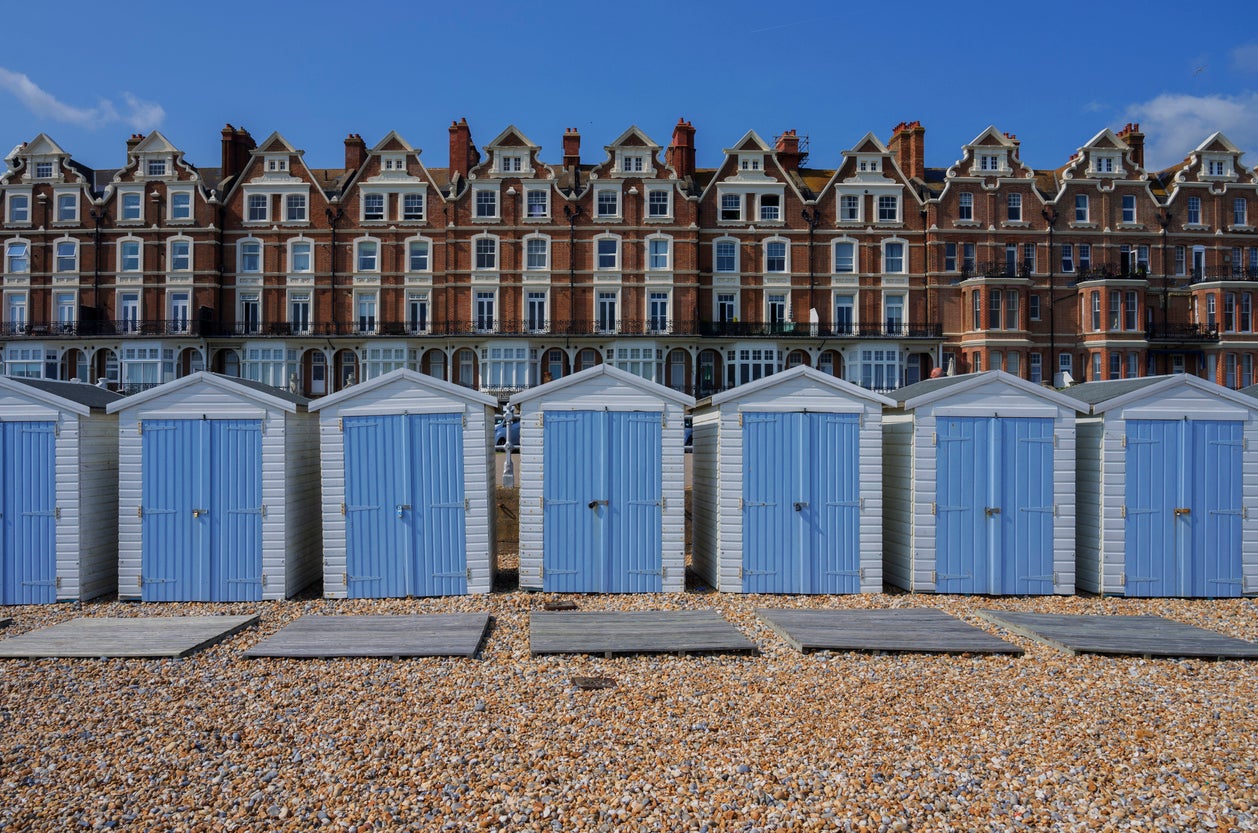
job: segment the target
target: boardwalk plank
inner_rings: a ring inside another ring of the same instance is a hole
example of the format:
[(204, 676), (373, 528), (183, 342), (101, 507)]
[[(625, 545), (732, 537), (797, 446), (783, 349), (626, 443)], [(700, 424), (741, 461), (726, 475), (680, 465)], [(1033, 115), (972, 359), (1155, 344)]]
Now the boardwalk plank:
[(755, 613), (793, 647), (802, 652), (826, 650), (937, 653), (994, 653), (1023, 654), (1022, 649), (937, 609), (925, 608), (883, 609), (805, 610), (757, 608)]
[(256, 658), (440, 657), (445, 656), (474, 657), (490, 624), (490, 614), (474, 613), (469, 614), (385, 615), (310, 615), (301, 617), (272, 636), (247, 650), (245, 657)]
[(1073, 654), (1084, 653), (1154, 657), (1185, 657), (1231, 659), (1258, 659), (1258, 644), (1230, 637), (1205, 629), (1151, 615), (1079, 615), (1027, 613), (998, 610), (979, 610), (978, 615), (1002, 627)]
[(258, 621), (259, 615), (242, 616), (145, 616), (130, 618), (85, 617), (0, 640), (0, 658), (172, 658), (183, 657), (221, 641)]
[(758, 652), (756, 646), (714, 610), (690, 610), (686, 611), (636, 611), (614, 612), (592, 611), (557, 612), (533, 612), (530, 616), (530, 650), (532, 654), (594, 654), (615, 655), (653, 653), (675, 653)]

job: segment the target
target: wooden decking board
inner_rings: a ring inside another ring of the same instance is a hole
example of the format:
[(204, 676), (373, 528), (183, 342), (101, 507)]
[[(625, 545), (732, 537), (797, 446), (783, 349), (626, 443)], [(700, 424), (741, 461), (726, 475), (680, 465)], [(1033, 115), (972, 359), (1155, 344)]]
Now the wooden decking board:
[(1027, 613), (998, 610), (979, 610), (978, 615), (1002, 627), (1073, 654), (1086, 653), (1156, 657), (1187, 657), (1233, 659), (1258, 659), (1258, 644), (1153, 615), (1079, 615)]
[(309, 615), (301, 617), (272, 636), (247, 650), (244, 655), (253, 658), (444, 657), (474, 657), (489, 626), (490, 614), (468, 614), (384, 615)]
[(636, 611), (614, 612), (592, 611), (557, 612), (534, 612), (530, 614), (530, 650), (532, 654), (594, 654), (615, 655), (653, 653), (675, 653), (758, 652), (758, 647), (714, 610), (689, 610), (685, 611)]
[(259, 615), (237, 616), (162, 616), (154, 615), (129, 618), (85, 617), (0, 640), (0, 658), (172, 658), (183, 657), (221, 641), (258, 621)]
[(937, 609), (925, 608), (881, 609), (816, 609), (806, 610), (757, 608), (757, 615), (795, 649), (804, 652), (824, 650), (939, 653), (992, 653), (1023, 654), (1022, 649)]

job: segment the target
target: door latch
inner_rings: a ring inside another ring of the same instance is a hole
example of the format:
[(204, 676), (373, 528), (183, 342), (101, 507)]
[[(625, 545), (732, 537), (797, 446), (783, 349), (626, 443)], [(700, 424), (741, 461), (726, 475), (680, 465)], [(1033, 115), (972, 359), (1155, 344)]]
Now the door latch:
[(191, 511), (194, 518), (198, 518), (204, 515), (208, 515), (208, 509), (195, 508)]
[(800, 512), (804, 508), (808, 506), (808, 502), (801, 501), (797, 501), (793, 504), (795, 512)]
[(399, 519), (403, 517), (403, 513), (411, 509), (412, 508), (410, 504), (397, 504), (396, 509), (396, 514)]
[(606, 507), (609, 503), (609, 499), (604, 499), (600, 500), (596, 499), (597, 500), (591, 500), (588, 505), (588, 508), (593, 509), (601, 505)]
[(999, 507), (985, 507), (985, 513), (987, 517), (1000, 514), (1001, 510)]
[(1173, 511), (1175, 516), (1183, 516), (1191, 514), (1191, 507), (1176, 507)]

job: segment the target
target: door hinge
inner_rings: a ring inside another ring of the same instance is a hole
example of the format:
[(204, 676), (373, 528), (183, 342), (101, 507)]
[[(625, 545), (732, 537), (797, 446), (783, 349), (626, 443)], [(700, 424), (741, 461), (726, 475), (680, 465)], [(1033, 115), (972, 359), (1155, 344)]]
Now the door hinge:
[(1052, 440), (1054, 449), (1059, 449), (1059, 439), (1058, 435), (1054, 433)]
[(1124, 435), (1121, 439), (1121, 447), (1125, 449), (1127, 446), (1127, 437)]
[(260, 434), (265, 437), (267, 434), (267, 425), (270, 419), (264, 418), (259, 421), (260, 425)]
[[(738, 578), (741, 582), (744, 576), (744, 569), (741, 565), (738, 568)], [(740, 417), (741, 420), (741, 414)]]
[(660, 572), (661, 576), (662, 579), (666, 579), (668, 574), (667, 573), (667, 567), (662, 567)]
[(342, 502), (340, 505), (340, 514), (343, 516), (347, 515), (346, 514), (346, 503)]
[(859, 511), (865, 511), (865, 497), (860, 497), (859, 500)]
[(338, 416), (337, 423), (338, 432), (343, 433), (344, 431), (343, 418), (339, 417)]
[(261, 586), (265, 588), (267, 585), (267, 576), (264, 572), (261, 577)]
[(858, 427), (863, 428), (865, 424), (865, 414), (863, 411), (858, 414)]
[(866, 567), (860, 567), (858, 571), (860, 581), (864, 581), (866, 578)]
[(1055, 518), (1059, 517), (1059, 508), (1058, 504), (1054, 503), (1053, 506), (1053, 517)]
[(932, 585), (937, 585), (937, 571), (931, 571), (931, 581)]
[[(744, 422), (743, 419), (743, 413), (739, 411), (738, 416), (738, 424), (740, 428), (743, 427)], [(741, 577), (741, 569), (740, 571), (740, 579)]]
[(143, 509), (142, 505), (137, 507), (136, 514), (137, 518), (142, 519), (143, 517)]
[(1120, 512), (1121, 518), (1126, 519), (1127, 515), (1127, 508), (1126, 504), (1122, 504)]
[(61, 519), (61, 507), (54, 507), (54, 517), (57, 521)]
[(137, 434), (142, 435), (143, 433), (143, 420), (137, 420)]
[(1053, 586), (1056, 587), (1060, 585), (1059, 575), (1058, 572), (1054, 571), (1052, 577)]
[(472, 569), (469, 565), (466, 569), (466, 580), (470, 582), (472, 579)]
[(544, 497), (539, 497), (539, 509), (543, 509), (544, 511)]
[(347, 572), (342, 574), (342, 584), (347, 587), (348, 583), (349, 577)]
[(142, 575), (138, 575), (136, 579), (136, 586), (142, 588), (143, 586), (143, 579)]
[(931, 506), (931, 512), (932, 516), (937, 515), (937, 503), (932, 501)]
[(937, 432), (932, 432), (932, 446), (937, 446), (937, 438), (938, 440)]
[(260, 513), (261, 517), (265, 519), (267, 516), (267, 504), (262, 504), (260, 508)]
[(465, 512), (470, 511), (470, 498), (465, 497), (464, 502), (464, 506)]
[(465, 411), (461, 416), (462, 427), (465, 428), (467, 427), (467, 415)]
[(541, 428), (544, 426), (544, 412), (539, 412), (536, 423), (536, 427)]
[(60, 419), (54, 423), (54, 436), (60, 438)]
[(738, 508), (740, 512), (744, 510), (744, 499), (741, 497), (739, 497), (738, 502)]
[(661, 497), (659, 504), (662, 511), (667, 511), (667, 497)]

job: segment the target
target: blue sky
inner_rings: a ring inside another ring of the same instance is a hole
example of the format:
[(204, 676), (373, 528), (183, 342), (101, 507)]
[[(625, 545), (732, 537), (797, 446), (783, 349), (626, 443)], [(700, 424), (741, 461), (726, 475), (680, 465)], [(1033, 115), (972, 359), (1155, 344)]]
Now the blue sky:
[[(0, 143), (5, 151), (44, 130), (84, 164), (104, 168), (123, 164), (127, 135), (159, 128), (196, 164), (216, 167), (223, 123), (246, 126), (258, 141), (278, 129), (318, 168), (342, 165), (344, 135), (359, 132), (370, 146), (395, 128), (435, 167), (446, 166), (450, 120), (466, 116), (481, 146), (513, 122), (557, 162), (565, 127), (581, 130), (583, 160), (601, 159), (602, 148), (633, 123), (664, 146), (679, 116), (694, 122), (700, 166), (710, 166), (750, 128), (767, 140), (791, 127), (810, 139), (810, 166), (830, 168), (869, 131), (886, 142), (895, 123), (917, 119), (926, 127), (926, 164), (946, 167), (989, 123), (1020, 137), (1024, 162), (1039, 168), (1058, 167), (1097, 131), (1137, 120), (1146, 134), (1146, 161), (1151, 168), (1171, 165), (1215, 130), (1223, 130), (1258, 165), (1258, 9), (1252, 0), (1222, 0), (1205, 5), (1155, 0), (1134, 5), (1061, 2), (1050, 4), (894, 4), (724, 2), (719, 4), (642, 0), (633, 4), (456, 2), (412, 4), (132, 2), (124, 5), (70, 0), (39, 28), (20, 22), (0, 55)], [(56, 30), (55, 43), (35, 32)]]

